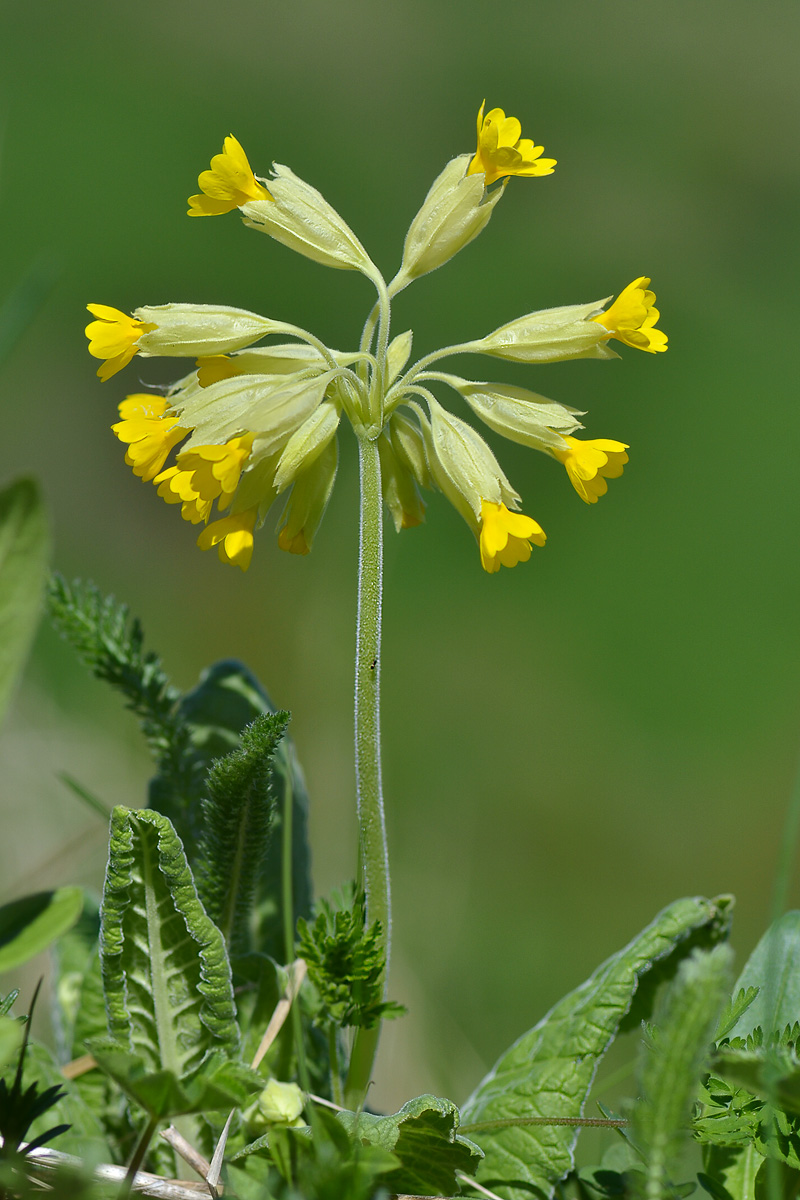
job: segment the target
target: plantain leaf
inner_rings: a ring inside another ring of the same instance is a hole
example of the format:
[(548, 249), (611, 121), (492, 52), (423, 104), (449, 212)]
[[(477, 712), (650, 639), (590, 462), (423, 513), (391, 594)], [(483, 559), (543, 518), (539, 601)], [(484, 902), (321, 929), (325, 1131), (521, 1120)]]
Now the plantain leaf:
[(714, 899), (688, 898), (673, 903), (624, 949), (605, 962), (586, 982), (558, 1002), (548, 1014), (505, 1053), (462, 1108), (462, 1130), (480, 1145), (486, 1156), (478, 1172), (479, 1180), (507, 1200), (530, 1200), (531, 1191), (551, 1197), (556, 1183), (573, 1167), (577, 1130), (564, 1126), (521, 1126), (481, 1129), (476, 1124), (529, 1117), (580, 1117), (598, 1065), (632, 1003), (641, 978), (657, 966), (661, 976), (672, 958), (672, 970), (699, 940), (712, 945), (726, 937), (729, 923), (730, 897)]
[(151, 810), (132, 811), (118, 806), (112, 812), (109, 857), (101, 914), (100, 951), (109, 1034), (115, 1043), (139, 1056), (147, 1071), (168, 1071), (179, 1082), (196, 1070), (207, 1053), (217, 1050), (230, 1057), (238, 1054), (239, 1042), (229, 964), (222, 935), (207, 916), (199, 900), (180, 840), (166, 817)]
[(26, 896), (0, 907), (0, 972), (8, 971), (26, 962), (46, 948), (75, 924), (80, 916), (83, 905), (83, 893), (79, 887), (63, 887), (53, 891), (36, 893)]
[(262, 868), (273, 824), (275, 803), (271, 788), (272, 761), (289, 719), (288, 713), (258, 716), (241, 734), (241, 746), (215, 762), (207, 774), (207, 795), (202, 804), (202, 816), (196, 872), (198, 892), (210, 917), (220, 929), (227, 944), (233, 951), (243, 953), (250, 949), (254, 903), (259, 873)]
[(50, 550), (50, 539), (44, 507), (37, 484), (32, 479), (19, 479), (0, 493), (0, 718), (6, 710), (14, 685), (23, 666), (38, 622)]

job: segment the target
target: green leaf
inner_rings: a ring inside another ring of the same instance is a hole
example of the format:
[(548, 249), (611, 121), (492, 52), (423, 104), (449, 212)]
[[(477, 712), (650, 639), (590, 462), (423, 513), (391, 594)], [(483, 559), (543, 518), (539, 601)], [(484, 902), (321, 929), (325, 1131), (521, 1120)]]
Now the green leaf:
[(764, 1106), (763, 1102), (747, 1090), (735, 1087), (715, 1074), (710, 1074), (706, 1079), (700, 1089), (701, 1108), (693, 1120), (692, 1127), (695, 1138), (705, 1146), (738, 1149), (753, 1143), (761, 1123)]
[(93, 1040), (89, 1046), (100, 1068), (112, 1078), (124, 1092), (152, 1117), (167, 1119), (179, 1116), (246, 1106), (264, 1087), (264, 1078), (242, 1064), (232, 1061), (219, 1052), (210, 1052), (194, 1070), (181, 1078), (173, 1071), (164, 1069), (152, 1071), (148, 1058), (129, 1050), (110, 1039)]
[(800, 1020), (800, 911), (794, 910), (784, 914), (766, 931), (748, 960), (735, 986), (735, 991), (758, 988), (760, 992), (729, 1032), (728, 1037), (746, 1037), (759, 1025), (766, 1035), (780, 1031)]
[(70, 1127), (59, 1135), (58, 1150), (102, 1161), (108, 1161), (111, 1155), (104, 1119), (107, 1114), (96, 1111), (87, 1103), (75, 1081), (66, 1080), (48, 1048), (32, 1040), (28, 1047), (22, 1084), (27, 1088), (33, 1082), (59, 1092), (58, 1097), (45, 1113), (35, 1121), (30, 1130), (32, 1136), (40, 1135), (55, 1124), (62, 1124)]
[(674, 1164), (687, 1128), (691, 1107), (697, 1093), (701, 1073), (730, 983), (729, 975), (732, 956), (729, 946), (719, 946), (708, 952), (696, 951), (682, 963), (675, 980), (660, 994), (653, 1017), (653, 1030), (641, 1049), (639, 1075), (639, 1094), (632, 1116), (634, 1135), (646, 1159), (646, 1195), (651, 1198), (667, 1195), (670, 1169)]
[(110, 1038), (141, 1057), (150, 1072), (166, 1071), (180, 1081), (192, 1074), (209, 1051), (220, 1050), (230, 1056), (238, 1054), (239, 1042), (229, 964), (222, 936), (207, 916), (199, 900), (180, 842), (168, 818), (151, 810), (134, 811), (118, 807), (112, 813), (109, 857), (101, 916), (101, 963)]
[(231, 751), (212, 765), (206, 780), (207, 795), (202, 804), (202, 815), (196, 872), (198, 892), (209, 916), (219, 928), (232, 951), (242, 953), (250, 949), (253, 911), (259, 873), (262, 868), (273, 824), (275, 804), (271, 788), (273, 756), (288, 724), (289, 713), (258, 716), (242, 733), (240, 748)]
[(430, 1095), (423, 1095), (405, 1104), (397, 1114), (383, 1117), (365, 1113), (339, 1112), (337, 1118), (353, 1137), (391, 1152), (400, 1160), (400, 1165), (381, 1177), (386, 1187), (396, 1193), (451, 1195), (458, 1190), (455, 1171), (474, 1174), (482, 1156), (481, 1150), (472, 1142), (457, 1133), (460, 1119), (458, 1108), (450, 1101)]
[(714, 1147), (705, 1157), (704, 1162), (706, 1171), (698, 1174), (698, 1179), (705, 1190), (716, 1200), (756, 1200), (756, 1179), (765, 1160), (751, 1144), (740, 1149), (726, 1149)]
[(22, 1042), (24, 1027), (18, 1020), (5, 1016), (0, 1016), (0, 1072), (11, 1060), (16, 1058)]
[(800, 1114), (800, 1061), (792, 1050), (774, 1045), (766, 1051), (762, 1048), (754, 1050), (723, 1048), (713, 1057), (713, 1069), (721, 1076), (764, 1100), (770, 1100), (789, 1113)]
[[(282, 911), (283, 870), (281, 836), (285, 795), (290, 795), (292, 804), (292, 889), (294, 916), (309, 916), (312, 908), (312, 890), (308, 833), (308, 798), (305, 782), (291, 738), (284, 736), (277, 748), (273, 764), (274, 779), (272, 786), (277, 802), (273, 831), (259, 878), (256, 899), (258, 915), (254, 940), (260, 951), (284, 963), (291, 960), (293, 948), (284, 946)], [(188, 730), (200, 780), (213, 761), (239, 747), (241, 731), (258, 717), (278, 711), (257, 679), (244, 665), (235, 660), (222, 660), (203, 673), (197, 687), (183, 697), (177, 711), (178, 717)], [(171, 785), (162, 772), (151, 784), (150, 801), (155, 808), (162, 808), (162, 795)], [(201, 781), (196, 789), (196, 805), (200, 803), (203, 793)]]
[(50, 539), (44, 506), (36, 483), (30, 479), (19, 479), (0, 493), (0, 718), (7, 708), (13, 688), (24, 664), (38, 622), (50, 550)]
[(480, 1130), (472, 1128), (472, 1123), (500, 1121), (529, 1116), (578, 1118), (581, 1114), (598, 1065), (631, 1005), (641, 978), (656, 968), (663, 977), (665, 964), (689, 953), (702, 937), (713, 945), (727, 934), (729, 899), (686, 898), (669, 906), (630, 944), (596, 970), (591, 978), (556, 1004), (548, 1014), (504, 1054), (461, 1111), (464, 1130), (476, 1139), (487, 1155), (477, 1175), (480, 1181), (510, 1200), (529, 1200), (532, 1188), (550, 1197), (556, 1184), (573, 1166), (577, 1130), (563, 1126), (527, 1126)]
[(733, 1029), (750, 1007), (760, 992), (756, 986), (745, 989), (741, 989), (733, 995), (726, 1005), (720, 1017), (714, 1039), (717, 1043), (724, 1038), (729, 1037)]
[(26, 962), (44, 949), (73, 926), (80, 916), (83, 904), (83, 893), (79, 887), (63, 887), (54, 891), (42, 892), (23, 897), (0, 907), (0, 972), (11, 970)]

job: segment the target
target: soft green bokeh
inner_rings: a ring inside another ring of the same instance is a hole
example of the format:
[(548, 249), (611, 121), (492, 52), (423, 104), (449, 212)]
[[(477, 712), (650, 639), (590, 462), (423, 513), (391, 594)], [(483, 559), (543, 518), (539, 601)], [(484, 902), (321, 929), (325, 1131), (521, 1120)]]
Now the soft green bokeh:
[[(228, 132), (237, 134), (258, 172), (281, 160), (324, 192), (387, 273), (397, 268), (405, 230), (432, 179), (452, 154), (471, 150), (480, 100), (512, 112), (559, 163), (552, 178), (512, 181), (486, 232), (453, 263), (413, 286), (396, 301), (395, 330), (414, 327), (416, 352), (481, 334), (527, 310), (614, 294), (638, 274), (652, 275), (670, 352), (528, 369), (471, 358), (452, 363), (463, 374), (513, 381), (588, 411), (587, 434), (631, 443), (631, 464), (596, 507), (583, 506), (556, 463), (488, 436), (549, 540), (526, 567), (485, 576), (469, 532), (441, 496), (431, 498), (426, 526), (388, 539), (383, 670), (386, 790), (396, 906), (394, 998), (410, 1003), (412, 1016), (392, 1026), (374, 1098), (391, 1106), (429, 1088), (461, 1099), (502, 1049), (678, 894), (732, 890), (739, 898), (734, 937), (742, 958), (764, 926), (783, 813), (794, 774), (800, 724), (798, 696), (797, 310), (797, 4), (723, 0), (461, 0), (231, 2), (143, 0), (131, 5), (2, 5), (4, 142), (0, 188), (0, 299), (36, 261), (60, 265), (59, 281), (3, 368), (0, 479), (35, 472), (52, 506), (57, 565), (129, 600), (178, 683), (188, 686), (213, 657), (242, 656), (294, 716), (292, 730), (308, 771), (319, 886), (327, 889), (353, 870), (352, 672), (356, 550), (355, 454), (346, 437), (334, 499), (310, 558), (284, 555), (265, 529), (247, 577), (195, 549), (193, 532), (122, 464), (122, 449), (107, 430), (126, 391), (175, 376), (168, 362), (139, 362), (101, 386), (82, 336), (87, 301), (129, 308), (174, 300), (233, 304), (306, 326), (338, 349), (353, 345), (372, 294), (362, 277), (313, 265), (229, 218), (188, 220), (184, 200)], [(64, 768), (109, 803), (139, 803), (148, 771), (126, 717), (45, 632), (5, 737), (1, 896), (101, 876), (105, 831), (52, 776)]]

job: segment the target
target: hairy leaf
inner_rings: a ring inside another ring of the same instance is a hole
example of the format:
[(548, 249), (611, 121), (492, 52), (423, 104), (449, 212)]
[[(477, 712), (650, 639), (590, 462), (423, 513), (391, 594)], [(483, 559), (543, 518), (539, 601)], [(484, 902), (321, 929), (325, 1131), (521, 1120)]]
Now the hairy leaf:
[(54, 891), (38, 893), (26, 896), (0, 907), (0, 972), (7, 971), (24, 963), (43, 950), (74, 925), (80, 916), (83, 904), (83, 894), (79, 887), (63, 887)]
[(573, 1166), (577, 1130), (563, 1126), (532, 1126), (478, 1130), (471, 1124), (531, 1116), (580, 1117), (599, 1062), (633, 1001), (640, 979), (674, 954), (689, 953), (699, 934), (712, 944), (727, 935), (729, 899), (692, 898), (678, 901), (667, 908), (630, 944), (603, 964), (587, 981), (556, 1004), (547, 1015), (504, 1054), (461, 1111), (465, 1131), (477, 1141), (486, 1154), (478, 1179), (509, 1200), (529, 1200), (533, 1188), (550, 1197), (556, 1184)]
[(19, 479), (0, 493), (0, 718), (5, 711), (18, 676), (24, 664), (38, 622), (50, 550), (50, 539), (44, 507), (37, 484), (31, 479)]
[(480, 1148), (457, 1132), (460, 1118), (458, 1109), (451, 1101), (424, 1094), (406, 1103), (397, 1114), (383, 1117), (365, 1113), (339, 1112), (337, 1118), (353, 1137), (392, 1152), (400, 1161), (400, 1165), (381, 1177), (382, 1183), (394, 1193), (453, 1195), (458, 1189), (455, 1172), (474, 1173), (482, 1157)]
[(271, 788), (273, 756), (287, 726), (289, 714), (282, 712), (258, 717), (241, 733), (241, 746), (215, 761), (208, 773), (206, 784), (207, 795), (202, 804), (202, 816), (196, 873), (198, 892), (209, 916), (220, 929), (227, 944), (234, 952), (246, 952), (249, 947), (256, 890), (271, 833), (275, 804)]
[(708, 1055), (714, 1031), (730, 985), (729, 975), (732, 956), (728, 946), (718, 946), (709, 952), (696, 951), (682, 963), (675, 980), (660, 994), (653, 1017), (653, 1027), (642, 1048), (639, 1070), (639, 1097), (633, 1111), (634, 1134), (646, 1159), (646, 1192), (650, 1200), (666, 1195), (668, 1177), (687, 1128), (692, 1103), (696, 1095), (703, 1065)]
[(150, 1071), (168, 1071), (179, 1081), (192, 1074), (209, 1051), (220, 1050), (229, 1055), (238, 1053), (239, 1043), (229, 964), (222, 936), (206, 914), (200, 902), (180, 842), (168, 818), (151, 810), (133, 811), (118, 807), (112, 813), (109, 857), (101, 915), (100, 948), (109, 1033), (114, 1042), (139, 1055)]

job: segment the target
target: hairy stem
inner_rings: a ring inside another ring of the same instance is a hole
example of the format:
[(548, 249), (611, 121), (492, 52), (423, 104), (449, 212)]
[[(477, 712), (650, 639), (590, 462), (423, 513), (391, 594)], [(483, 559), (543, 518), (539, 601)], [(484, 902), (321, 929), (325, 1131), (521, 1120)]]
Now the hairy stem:
[[(385, 957), (384, 988), (389, 959), (391, 931), (391, 906), (388, 855), (381, 780), (380, 737), (380, 649), (382, 581), (382, 511), (380, 466), (377, 443), (362, 434), (359, 439), (361, 495), (360, 545), (355, 690), (355, 746), (357, 805), (360, 840), (360, 867), (365, 891), (368, 922), (380, 921), (382, 951)], [(380, 1025), (370, 1030), (359, 1029), (356, 1034), (345, 1089), (345, 1104), (356, 1107), (362, 1104), (369, 1083), (380, 1032)]]

